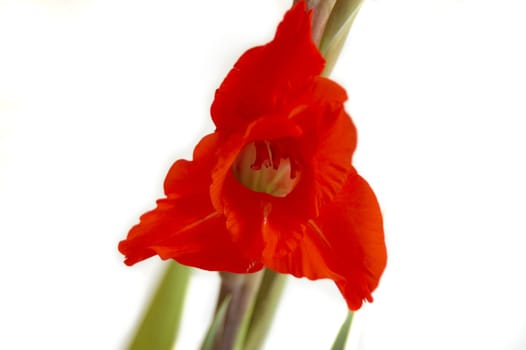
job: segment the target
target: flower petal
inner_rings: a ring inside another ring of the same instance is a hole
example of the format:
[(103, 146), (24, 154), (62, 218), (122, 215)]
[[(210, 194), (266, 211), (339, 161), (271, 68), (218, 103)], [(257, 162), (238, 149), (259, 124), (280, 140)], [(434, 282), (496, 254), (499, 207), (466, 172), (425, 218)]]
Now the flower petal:
[(224, 217), (214, 211), (204, 216), (202, 210), (194, 210), (192, 206), (200, 199), (191, 202), (186, 198), (182, 200), (159, 200), (157, 208), (141, 217), (141, 222), (130, 230), (128, 238), (119, 244), (119, 249), (126, 257), (126, 265), (132, 265), (151, 256), (157, 254), (163, 259), (171, 258), (183, 264), (213, 271), (229, 271), (243, 273), (256, 271), (262, 268), (261, 264), (245, 256), (240, 248), (234, 244), (226, 228)]
[[(324, 203), (329, 202), (341, 189), (351, 169), (351, 159), (356, 143), (356, 130), (349, 117), (345, 112), (341, 103), (346, 97), (337, 85), (325, 80), (321, 80), (309, 93), (313, 100), (320, 103), (312, 105), (303, 105), (291, 116), (269, 116), (255, 120), (247, 128), (244, 134), (228, 134), (228, 142), (218, 143), (217, 164), (213, 171), (210, 195), (215, 208), (227, 217), (227, 226), (234, 239), (250, 251), (250, 255), (262, 254), (267, 257), (285, 255), (295, 248), (302, 236), (303, 227), (309, 220), (318, 216)], [(233, 175), (232, 165), (240, 151), (246, 144), (261, 139), (279, 142), (288, 154), (298, 154), (302, 166), (300, 180), (295, 189), (285, 197), (279, 198), (263, 193), (257, 193), (244, 187)], [(324, 87), (336, 92), (334, 99), (340, 104), (324, 103), (315, 99), (322, 96)]]
[(164, 241), (159, 245), (152, 247), (162, 259), (173, 258), (183, 264), (213, 271), (228, 271), (236, 273), (245, 273), (254, 272), (260, 270), (263, 266), (260, 261), (247, 256), (245, 249), (234, 243), (226, 227), (225, 217), (216, 212), (193, 223), (191, 228), (179, 231), (172, 239)]
[(331, 201), (336, 194), (340, 192), (352, 168), (351, 162), (356, 145), (356, 129), (350, 118), (341, 105), (335, 112), (327, 108), (319, 108), (317, 113), (326, 116), (331, 116), (333, 120), (326, 118), (313, 119), (318, 123), (312, 123), (314, 127), (305, 130), (300, 147), (308, 160), (305, 180), (310, 182), (307, 187), (310, 192), (309, 197), (311, 197), (315, 212), (314, 216), (318, 216), (320, 208), (326, 203)]
[(198, 267), (204, 269), (236, 272), (243, 273), (255, 271), (263, 267), (253, 256), (247, 255), (245, 250), (234, 242), (230, 233), (227, 229), (225, 217), (212, 206), (209, 195), (211, 169), (214, 165), (212, 147), (216, 141), (216, 136), (212, 134), (205, 137), (196, 148), (194, 154), (194, 161), (178, 160), (171, 168), (165, 182), (166, 199), (162, 199), (157, 202), (157, 208), (143, 215), (140, 219), (140, 223), (131, 229), (126, 240), (120, 242), (119, 249), (126, 257), (125, 264), (132, 265), (151, 256), (157, 254), (164, 259), (172, 258), (183, 264)]
[(324, 60), (318, 51), (311, 37), (311, 12), (306, 10), (305, 3), (301, 2), (293, 7), (285, 16), (278, 28), (274, 39), (268, 44), (250, 49), (241, 56), (216, 92), (215, 99), (211, 108), (212, 118), (218, 130), (243, 130), (253, 119), (282, 110), (286, 115), (290, 110), (289, 100), (295, 95), (298, 88), (302, 88), (309, 79), (320, 74), (324, 66)]
[(347, 302), (349, 309), (356, 310), (361, 307), (363, 300), (372, 301), (371, 293), (377, 286), (386, 264), (386, 250), (384, 238), (381, 213), (375, 195), (365, 180), (355, 173), (349, 176), (341, 193), (336, 196), (334, 201), (323, 208), (320, 217), (309, 222), (304, 228), (304, 235), (295, 248), (289, 255), (280, 257), (270, 257), (263, 262), (271, 268), (282, 273), (290, 273), (298, 277), (304, 276), (311, 279), (330, 278), (335, 281)]
[(215, 164), (216, 149), (218, 142), (218, 136), (215, 132), (203, 137), (195, 148), (193, 154), (193, 161), (181, 160), (176, 161), (169, 170), (164, 183), (164, 191), (166, 195), (170, 197), (181, 196), (191, 196), (197, 193), (208, 193), (208, 188), (211, 181), (211, 170)]
[(360, 307), (364, 299), (370, 302), (373, 300), (371, 294), (376, 288), (387, 263), (387, 255), (384, 237), (382, 216), (378, 202), (373, 191), (367, 182), (358, 173), (350, 176), (343, 190), (338, 196), (335, 202), (328, 206), (318, 221), (320, 228), (327, 234), (327, 238), (333, 245), (334, 263), (333, 270), (343, 275), (344, 279), (336, 282), (345, 298), (350, 309), (355, 310)]

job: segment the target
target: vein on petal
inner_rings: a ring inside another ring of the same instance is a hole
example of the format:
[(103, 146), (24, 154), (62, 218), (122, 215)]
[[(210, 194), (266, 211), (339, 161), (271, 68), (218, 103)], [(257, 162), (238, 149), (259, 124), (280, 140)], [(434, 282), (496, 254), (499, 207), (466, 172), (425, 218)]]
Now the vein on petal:
[(314, 229), (315, 232), (319, 234), (319, 235), (328, 248), (332, 248), (332, 247), (329, 241), (319, 226), (311, 219), (308, 222), (310, 226)]
[[(170, 237), (174, 235), (183, 233), (192, 229), (206, 222), (207, 221), (221, 216), (222, 215), (218, 212), (214, 211), (206, 216), (193, 222), (192, 223), (187, 225), (173, 233), (169, 234)], [(167, 239), (169, 238), (168, 236)]]

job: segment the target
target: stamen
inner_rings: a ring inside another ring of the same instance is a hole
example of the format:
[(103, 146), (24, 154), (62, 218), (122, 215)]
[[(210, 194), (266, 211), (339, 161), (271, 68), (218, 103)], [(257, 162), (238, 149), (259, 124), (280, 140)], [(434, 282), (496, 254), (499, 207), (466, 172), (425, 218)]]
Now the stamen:
[(294, 179), (299, 171), (299, 164), (296, 159), (292, 159), (291, 161), (290, 168), (290, 175), (291, 179)]
[(256, 170), (260, 170), (262, 166), (262, 165), (267, 168), (271, 167), (272, 162), (270, 159), (269, 149), (267, 143), (264, 141), (256, 141), (254, 143), (256, 150), (256, 158), (254, 162), (251, 166), (252, 169)]
[(233, 172), (238, 181), (246, 187), (256, 192), (263, 192), (278, 197), (285, 197), (293, 190), (299, 181), (300, 176), (300, 165), (297, 159), (283, 146), (287, 143), (280, 144), (280, 141), (256, 141), (245, 146), (236, 159), (232, 167)]
[(271, 154), (273, 166), (274, 169), (278, 169), (282, 155), (280, 151), (278, 146), (275, 144), (270, 144), (269, 146)]

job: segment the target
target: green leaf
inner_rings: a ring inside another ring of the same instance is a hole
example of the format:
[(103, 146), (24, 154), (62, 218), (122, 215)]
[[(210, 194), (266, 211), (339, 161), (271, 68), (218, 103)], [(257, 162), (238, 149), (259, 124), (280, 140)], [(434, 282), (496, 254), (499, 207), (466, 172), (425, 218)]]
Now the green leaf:
[(164, 275), (163, 275), (140, 324), (137, 329), (134, 337), (130, 343), (128, 349), (133, 350), (148, 350), (152, 349), (161, 350), (171, 350), (177, 337), (182, 312), (191, 270), (187, 267), (180, 265), (174, 261), (170, 261)]
[(341, 327), (333, 344), (331, 348), (331, 350), (343, 350), (345, 347), (346, 342), (349, 334), (352, 321), (354, 313), (351, 311), (349, 311), (347, 316)]
[(218, 337), (218, 333), (223, 331), (222, 330), (227, 310), (231, 300), (231, 295), (227, 295), (223, 300), (215, 315), (213, 320), (208, 330), (202, 345), (201, 350), (212, 350), (215, 342)]

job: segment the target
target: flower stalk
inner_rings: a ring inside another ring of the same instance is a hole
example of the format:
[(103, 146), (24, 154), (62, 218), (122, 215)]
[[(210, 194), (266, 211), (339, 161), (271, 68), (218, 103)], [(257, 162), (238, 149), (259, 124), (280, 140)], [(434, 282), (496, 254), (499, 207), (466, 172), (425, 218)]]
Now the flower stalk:
[(238, 274), (225, 272), (221, 272), (221, 285), (215, 314), (217, 314), (226, 299), (230, 299), (224, 318), (223, 324), (217, 332), (213, 344), (212, 350), (231, 350), (243, 343), (246, 325), (251, 313), (255, 298), (263, 276), (263, 271), (254, 273), (248, 274)]
[(262, 346), (270, 329), (276, 311), (282, 296), (287, 279), (287, 275), (277, 273), (269, 269), (266, 269), (256, 299), (252, 314), (248, 326), (246, 337), (243, 349), (260, 349)]
[(319, 48), (326, 61), (325, 68), (323, 74), (325, 76), (329, 76), (339, 56), (354, 21), (363, 2), (363, 0), (337, 0), (333, 7), (329, 17), (325, 23), (323, 35), (319, 43)]

